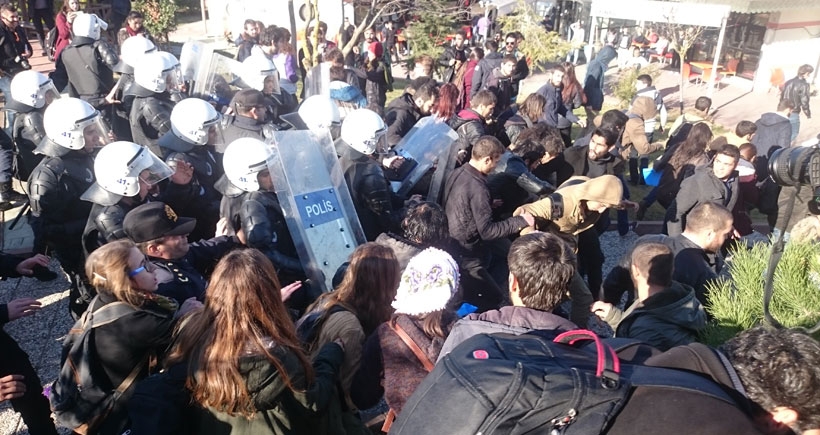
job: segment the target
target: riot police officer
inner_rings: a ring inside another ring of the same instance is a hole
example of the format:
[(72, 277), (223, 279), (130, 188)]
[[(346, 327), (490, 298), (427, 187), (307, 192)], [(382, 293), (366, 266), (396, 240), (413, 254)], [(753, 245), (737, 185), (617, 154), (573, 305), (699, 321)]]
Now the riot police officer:
[(295, 112), (298, 106), (298, 102), (294, 95), (282, 91), (279, 85), (279, 75), (274, 65), (273, 61), (263, 54), (253, 54), (244, 60), (242, 64), (243, 70), (241, 77), (244, 82), (252, 88), (262, 92), (264, 94), (268, 107), (266, 122), (271, 122), (277, 125), (282, 124), (281, 116), (286, 114)]
[(118, 139), (128, 141), (132, 140), (129, 118), (134, 95), (128, 92), (134, 82), (134, 66), (138, 64), (144, 55), (156, 51), (156, 47), (152, 41), (140, 33), (125, 40), (120, 47), (120, 62), (112, 69), (120, 75), (118, 81), (108, 95), (107, 100), (116, 106), (111, 121), (113, 129)]
[(129, 119), (131, 127), (131, 134), (134, 142), (147, 146), (154, 154), (162, 154), (156, 141), (171, 129), (170, 117), (174, 104), (182, 99), (180, 91), (181, 77), (179, 62), (172, 54), (164, 52), (153, 52), (144, 55), (134, 69), (134, 84), (124, 93), (124, 99), (133, 95), (133, 100)]
[(324, 131), (329, 130), (333, 139), (337, 139), (340, 133), (341, 121), (340, 113), (338, 107), (329, 96), (323, 95), (314, 95), (305, 99), (301, 104), (296, 112), (288, 114), (282, 116), (282, 120), (295, 129), (300, 130)]
[(93, 153), (108, 142), (108, 132), (99, 112), (86, 102), (76, 98), (65, 98), (54, 101), (44, 112), (45, 136), (34, 152), (44, 156), (29, 178), (28, 185), (32, 215), (30, 222), (34, 235), (34, 251), (40, 253), (50, 253), (57, 258), (70, 281), (69, 308), (75, 318), (82, 314), (95, 293), (85, 278), (82, 253), (81, 238), (92, 205), (79, 200), (81, 196), (94, 182), (93, 165), (94, 160)]
[(219, 204), (222, 196), (213, 186), (222, 174), (221, 162), (217, 160), (214, 145), (223, 141), (221, 130), (221, 116), (211, 104), (196, 98), (189, 98), (177, 103), (171, 114), (171, 130), (161, 137), (158, 143), (162, 156), (168, 164), (175, 172), (162, 195), (166, 203), (183, 215), (196, 218), (197, 224), (191, 235), (192, 240), (206, 239), (213, 237), (219, 214)]
[(106, 243), (126, 237), (122, 228), (122, 222), (127, 212), (150, 199), (158, 199), (159, 183), (172, 175), (174, 171), (146, 147), (128, 141), (119, 141), (108, 144), (99, 152), (94, 164), (94, 175), (96, 179), (93, 185), (84, 192), (80, 198), (93, 204), (82, 234), (83, 248), (85, 256)]
[(368, 109), (357, 109), (346, 117), (341, 128), (341, 138), (348, 148), (343, 150), (340, 162), (353, 202), (367, 240), (374, 241), (379, 234), (390, 231), (397, 226), (399, 217), (395, 211), (403, 207), (403, 200), (394, 195), (382, 167), (375, 158), (376, 154), (386, 152), (386, 125), (379, 115)]
[(229, 193), (228, 197), (238, 198), (238, 201), (232, 201), (234, 206), (225, 208), (226, 215), (222, 216), (235, 233), (241, 229), (244, 234), (246, 244), (263, 252), (271, 259), (284, 282), (289, 281), (282, 276), (298, 279), (302, 279), (304, 275), (295, 246), (286, 225), (284, 214), (274, 191), (273, 183), (267, 164), (272, 155), (273, 148), (260, 140), (251, 138), (241, 138), (231, 143), (224, 152), (223, 163), (226, 177), (235, 189)]
[(17, 176), (18, 180), (27, 180), (31, 172), (43, 157), (34, 154), (35, 149), (45, 136), (43, 116), (47, 106), (55, 99), (59, 98), (59, 93), (51, 79), (37, 71), (29, 70), (16, 74), (11, 82), (11, 98), (6, 100), (6, 109), (16, 113), (12, 133), (13, 138), (17, 152), (18, 165)]
[(62, 89), (68, 84), (69, 96), (82, 99), (98, 109), (106, 104), (105, 97), (114, 85), (112, 68), (120, 61), (116, 50), (103, 40), (100, 40), (100, 32), (107, 29), (108, 24), (94, 14), (80, 13), (75, 18), (72, 25), (72, 41), (61, 53), (51, 77), (54, 81), (57, 88)]

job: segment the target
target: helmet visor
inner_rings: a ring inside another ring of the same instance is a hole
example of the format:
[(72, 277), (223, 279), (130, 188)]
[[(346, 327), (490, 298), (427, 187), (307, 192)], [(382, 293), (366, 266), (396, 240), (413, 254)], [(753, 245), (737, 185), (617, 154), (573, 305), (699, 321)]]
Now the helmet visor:
[(221, 121), (221, 116), (215, 120), (205, 125), (207, 136), (205, 144), (214, 146), (221, 145), (225, 145), (225, 138), (223, 130), (223, 124)]
[(84, 148), (87, 150), (91, 150), (95, 148), (101, 148), (112, 141), (112, 133), (98, 112), (95, 112), (93, 116), (76, 122), (73, 132), (77, 135), (76, 139), (78, 147), (76, 149)]
[(137, 175), (141, 181), (149, 186), (155, 185), (161, 181), (173, 175), (174, 171), (164, 162), (146, 148), (142, 146), (140, 150), (128, 163), (129, 173), (138, 171)]
[(389, 147), (387, 142), (386, 135), (387, 130), (383, 129), (376, 132), (374, 138), (369, 140), (374, 144), (373, 148), (377, 154), (385, 154), (389, 152)]
[[(50, 104), (56, 99), (60, 98), (60, 94), (56, 87), (51, 80), (49, 80), (41, 85), (38, 94), (38, 98), (37, 105), (34, 107), (41, 108)], [(42, 102), (38, 100), (42, 97)]]
[(177, 65), (169, 70), (163, 71), (163, 75), (165, 80), (166, 86), (166, 91), (170, 93), (178, 92), (182, 92), (184, 83), (180, 67)]

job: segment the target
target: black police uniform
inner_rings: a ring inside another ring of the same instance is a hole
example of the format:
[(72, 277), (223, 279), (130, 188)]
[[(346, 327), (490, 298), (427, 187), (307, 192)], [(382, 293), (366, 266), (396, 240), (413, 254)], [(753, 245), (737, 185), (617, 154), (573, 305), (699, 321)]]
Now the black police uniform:
[(239, 240), (235, 237), (223, 236), (190, 244), (188, 253), (182, 258), (172, 260), (148, 256), (153, 264), (171, 273), (173, 277), (170, 281), (159, 284), (156, 293), (174, 299), (181, 305), (187, 298), (194, 297), (200, 301), (204, 301), (205, 291), (208, 283), (207, 278), (212, 272), (219, 259), (231, 250), (241, 246)]
[(161, 137), (158, 143), (162, 157), (168, 165), (173, 167), (181, 161), (192, 165), (194, 172), (192, 179), (188, 184), (184, 185), (168, 182), (163, 192), (163, 200), (181, 215), (197, 218), (197, 225), (189, 237), (193, 240), (207, 239), (214, 236), (214, 230), (219, 217), (219, 206), (222, 196), (213, 186), (223, 173), (221, 163), (217, 159), (217, 154), (211, 145), (195, 145), (185, 141), (179, 137), (171, 130)]
[(340, 164), (358, 216), (367, 240), (374, 241), (379, 234), (394, 231), (398, 225), (399, 213), (394, 213), (403, 206), (403, 200), (394, 194), (380, 164), (368, 156), (348, 147), (340, 159)]
[(62, 89), (68, 84), (69, 96), (79, 98), (87, 102), (96, 108), (100, 108), (105, 105), (105, 98), (114, 85), (113, 74), (113, 68), (120, 61), (116, 50), (104, 41), (81, 36), (75, 36), (70, 44), (62, 51), (51, 76), (57, 89)]
[(88, 219), (92, 204), (80, 200), (81, 195), (94, 183), (93, 156), (81, 150), (70, 150), (55, 143), (51, 139), (44, 137), (35, 152), (45, 156), (38, 166), (33, 170), (28, 182), (29, 197), (32, 213), (31, 226), (34, 233), (34, 248), (35, 252), (53, 255), (60, 263), (70, 280), (69, 309), (75, 318), (82, 314), (90, 301), (96, 293), (85, 277), (81, 242), (84, 226)]
[(6, 106), (6, 110), (14, 111), (16, 114), (11, 134), (16, 149), (17, 169), (17, 178), (20, 180), (27, 180), (32, 171), (42, 160), (43, 156), (33, 153), (45, 136), (43, 120), (43, 116), (45, 108), (38, 109), (19, 102), (13, 99), (7, 99)]
[(134, 208), (148, 201), (150, 196), (141, 201), (138, 195), (131, 197), (125, 197), (110, 193), (95, 184), (89, 192), (83, 198), (91, 202), (92, 206), (82, 234), (82, 244), (84, 257), (88, 256), (93, 251), (109, 242), (126, 238), (122, 224), (126, 214)]
[(166, 92), (158, 93), (152, 91), (134, 83), (127, 91), (125, 95), (133, 98), (129, 119), (133, 142), (147, 147), (156, 155), (162, 154), (157, 141), (171, 129), (170, 116), (175, 103), (170, 93)]
[(264, 129), (266, 123), (260, 122), (252, 118), (240, 115), (233, 116), (225, 116), (223, 119), (223, 135), (225, 140), (224, 144), (217, 145), (216, 149), (218, 153), (223, 153), (229, 144), (237, 139), (249, 137), (264, 140), (265, 136)]

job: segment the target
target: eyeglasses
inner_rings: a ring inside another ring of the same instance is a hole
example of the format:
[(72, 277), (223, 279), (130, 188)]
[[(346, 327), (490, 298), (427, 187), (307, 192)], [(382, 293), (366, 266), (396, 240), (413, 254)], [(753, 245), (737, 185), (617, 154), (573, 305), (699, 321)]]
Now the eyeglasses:
[(140, 266), (132, 271), (128, 272), (128, 278), (132, 278), (144, 271), (152, 272), (155, 268), (154, 265), (146, 258), (144, 258)]

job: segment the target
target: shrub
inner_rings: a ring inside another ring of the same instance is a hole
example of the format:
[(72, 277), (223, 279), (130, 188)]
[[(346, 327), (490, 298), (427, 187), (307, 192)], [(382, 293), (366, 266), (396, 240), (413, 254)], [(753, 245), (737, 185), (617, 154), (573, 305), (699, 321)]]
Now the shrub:
[(175, 14), (178, 7), (174, 0), (134, 0), (132, 9), (141, 12), (144, 16), (144, 25), (148, 32), (160, 41), (167, 42), (168, 39), (167, 34), (176, 28)]
[(612, 95), (618, 98), (619, 104), (619, 109), (627, 109), (629, 106), (637, 91), (635, 87), (635, 83), (639, 75), (647, 74), (651, 77), (654, 83), (660, 75), (661, 71), (657, 64), (653, 64), (639, 70), (629, 68), (619, 73), (616, 81), (612, 85)]
[(541, 64), (559, 61), (565, 58), (571, 47), (570, 43), (563, 39), (558, 33), (546, 30), (543, 23), (543, 18), (536, 11), (531, 2), (519, 1), (515, 13), (498, 18), (498, 22), (505, 33), (515, 30), (519, 32), (525, 37), (519, 46), (519, 50), (525, 54), (531, 65), (536, 66)]
[[(728, 265), (730, 278), (722, 278), (709, 285), (707, 291), (709, 303), (706, 308), (713, 319), (700, 338), (708, 344), (715, 345), (722, 343), (739, 332), (756, 326), (763, 321), (763, 294), (765, 274), (770, 253), (768, 245), (757, 244), (750, 249), (741, 248), (733, 251)], [(820, 318), (820, 246), (809, 243), (788, 243), (775, 272), (772, 301), (770, 307), (773, 317), (786, 327), (812, 327)]]

